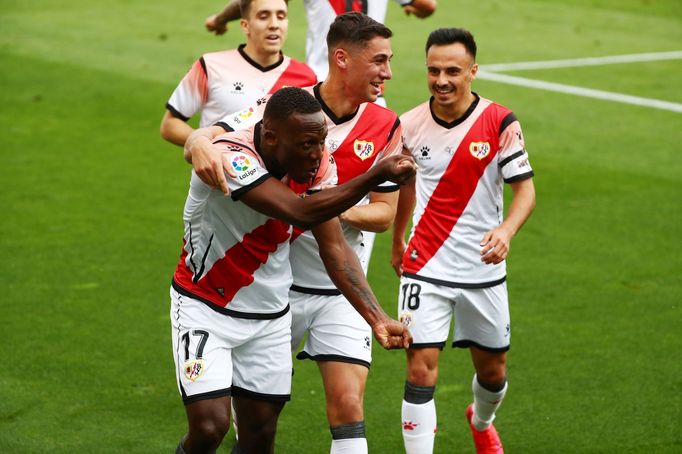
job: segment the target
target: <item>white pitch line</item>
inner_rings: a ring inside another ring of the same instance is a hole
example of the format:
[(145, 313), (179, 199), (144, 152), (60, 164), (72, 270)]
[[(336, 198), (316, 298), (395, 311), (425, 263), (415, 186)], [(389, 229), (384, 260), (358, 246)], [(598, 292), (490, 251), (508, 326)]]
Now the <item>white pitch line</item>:
[(505, 63), (484, 65), (480, 65), (480, 69), (490, 71), (532, 70), (537, 69), (563, 68), (565, 67), (588, 66), (653, 61), (682, 59), (682, 51), (669, 51), (671, 52), (647, 53), (586, 58), (558, 60)]
[(556, 83), (530, 79), (496, 73), (480, 69), (477, 74), (477, 78), (483, 80), (487, 80), (514, 85), (576, 95), (586, 97), (599, 99), (655, 108), (665, 110), (682, 113), (682, 104), (610, 92)]

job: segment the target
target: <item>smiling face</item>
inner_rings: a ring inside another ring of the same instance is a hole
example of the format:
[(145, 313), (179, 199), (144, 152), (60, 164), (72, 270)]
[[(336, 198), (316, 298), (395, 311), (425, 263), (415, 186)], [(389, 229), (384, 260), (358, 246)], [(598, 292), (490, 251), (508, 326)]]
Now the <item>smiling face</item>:
[(317, 174), (323, 154), (325, 139), (327, 135), (327, 128), (324, 116), (320, 111), (313, 113), (293, 113), (287, 120), (271, 126), (266, 134), (266, 138), (273, 147), (275, 159), (282, 170), (293, 180), (298, 183), (306, 183), (311, 181)]
[(253, 0), (248, 11), (248, 16), (240, 21), (241, 27), (247, 38), (246, 52), (255, 60), (262, 64), (263, 58), (266, 64), (272, 64), (279, 58), (279, 54), (285, 42), (288, 30), (288, 14), (287, 5), (284, 0)]
[(347, 50), (340, 48), (336, 52), (342, 52), (346, 66), (345, 81), (349, 92), (361, 102), (374, 102), (381, 93), (384, 81), (391, 79), (392, 75), (390, 65), (390, 60), (393, 55), (390, 43), (390, 39), (378, 36), (367, 42), (364, 46), (356, 45), (350, 45)]
[(475, 77), (478, 67), (472, 55), (468, 53), (464, 45), (460, 43), (455, 43), (444, 45), (433, 45), (428, 49), (426, 65), (428, 74), (427, 78), (429, 89), (434, 98), (435, 102), (441, 109), (456, 109), (459, 104), (468, 103), (471, 96), (471, 85)]

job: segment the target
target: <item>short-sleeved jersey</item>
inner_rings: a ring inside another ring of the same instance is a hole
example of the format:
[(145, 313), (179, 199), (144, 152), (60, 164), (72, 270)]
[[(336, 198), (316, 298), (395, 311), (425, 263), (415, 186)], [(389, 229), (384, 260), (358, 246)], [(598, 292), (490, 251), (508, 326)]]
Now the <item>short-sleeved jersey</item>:
[[(328, 73), (328, 50), (326, 42), (327, 34), (332, 23), (337, 15), (352, 11), (362, 12), (378, 22), (383, 23), (386, 15), (388, 0), (303, 0), (306, 13), (308, 26), (306, 41), (306, 61), (316, 74), (319, 80), (324, 80)], [(413, 0), (393, 0), (403, 6), (409, 4)]]
[[(339, 118), (333, 112), (324, 102), (320, 94), (318, 85), (307, 88), (321, 104), (326, 120), (328, 131), (326, 146), (336, 162), (339, 185), (365, 172), (382, 159), (402, 151), (401, 122), (395, 113), (374, 103), (362, 103), (355, 113)], [(294, 236), (291, 253), (291, 258), (295, 289), (302, 290), (324, 289), (326, 294), (340, 294), (329, 277), (319, 256), (319, 249), (311, 231), (301, 233), (298, 229)], [(260, 119), (267, 103), (267, 98), (261, 98), (255, 106), (225, 117), (217, 124), (228, 130), (243, 128)], [(348, 242), (359, 256), (362, 252), (362, 231), (344, 225), (344, 234)], [(399, 186), (389, 181), (374, 188), (374, 192), (390, 192), (397, 191)], [(358, 203), (360, 205), (368, 203), (368, 196)]]
[(278, 62), (268, 67), (263, 67), (250, 58), (244, 51), (244, 44), (236, 49), (205, 54), (195, 62), (173, 93), (166, 106), (172, 115), (185, 121), (201, 111), (200, 127), (210, 126), (220, 119), (226, 112), (235, 112), (251, 105), (259, 98), (284, 86), (296, 86), (301, 87), (313, 85), (316, 81), (316, 76), (308, 66), (289, 57), (282, 55)]
[[(225, 197), (220, 191), (210, 188), (193, 172), (183, 215), (185, 228), (183, 250), (173, 278), (173, 287), (180, 293), (204, 302), (216, 311), (236, 317), (258, 319), (276, 318), (288, 312), (288, 293), (292, 280), (289, 256), (293, 227), (283, 221), (271, 218), (249, 207), (239, 200), (243, 195), (271, 177), (259, 153), (259, 123), (252, 128), (219, 136), (214, 142), (225, 152), (237, 177), (227, 176), (231, 197)], [(318, 190), (321, 186), (337, 184), (336, 167), (326, 149), (317, 174), (308, 185), (282, 179), (299, 195)]]
[(488, 265), (480, 260), (481, 241), (486, 232), (500, 225), (503, 219), (503, 182), (510, 183), (533, 177), (520, 125), (512, 111), (500, 105), (476, 95), (476, 100), (460, 119), (448, 123), (436, 117), (431, 108), (431, 101), (422, 104), (402, 115), (404, 145), (411, 153), (419, 166), (416, 181), (416, 206), (413, 217), (413, 226), (403, 260), (403, 269), (406, 276), (452, 287), (474, 288), (487, 287), (503, 282), (506, 277), (506, 264)]

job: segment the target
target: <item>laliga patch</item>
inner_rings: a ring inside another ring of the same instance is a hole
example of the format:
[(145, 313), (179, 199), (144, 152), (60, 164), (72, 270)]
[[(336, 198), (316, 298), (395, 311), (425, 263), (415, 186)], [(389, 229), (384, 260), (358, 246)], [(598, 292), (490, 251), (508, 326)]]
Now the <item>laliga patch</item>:
[(407, 328), (409, 328), (412, 324), (414, 320), (414, 315), (412, 312), (408, 311), (403, 311), (400, 316), (399, 319), (400, 323)]
[(373, 155), (375, 148), (373, 142), (369, 141), (355, 140), (353, 149), (356, 155), (363, 161), (367, 159)]
[(486, 157), (490, 153), (491, 148), (488, 142), (470, 142), (469, 149), (472, 156), (480, 160)]
[(197, 380), (203, 373), (205, 369), (204, 361), (200, 359), (190, 360), (184, 363), (184, 372), (187, 379), (193, 382)]
[(230, 159), (230, 163), (232, 167), (237, 175), (235, 178), (242, 184), (247, 185), (253, 182), (257, 177), (257, 170), (255, 166), (255, 159), (243, 153), (234, 153)]
[(251, 117), (254, 113), (255, 112), (253, 107), (249, 107), (251, 108), (248, 108), (238, 112), (232, 116), (232, 121), (237, 124), (240, 125)]

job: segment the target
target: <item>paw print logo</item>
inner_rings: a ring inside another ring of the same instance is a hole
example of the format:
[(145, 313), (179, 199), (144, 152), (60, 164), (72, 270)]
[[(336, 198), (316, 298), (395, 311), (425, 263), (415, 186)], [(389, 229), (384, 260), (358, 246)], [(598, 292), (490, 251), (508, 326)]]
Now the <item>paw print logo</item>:
[(371, 347), (371, 338), (368, 336), (367, 335), (364, 339), (364, 348), (366, 349), (370, 349)]
[(420, 424), (410, 421), (403, 421), (402, 424), (403, 429), (411, 431), (416, 429), (416, 427), (420, 425)]
[(424, 146), (420, 148), (420, 154), (424, 157), (428, 156), (430, 150), (428, 146)]
[(264, 97), (262, 98), (261, 98), (256, 101), (256, 105), (259, 106), (262, 104), (266, 103), (267, 99)]
[(234, 145), (228, 145), (228, 150), (234, 152), (238, 152), (242, 151), (242, 147), (241, 147)]
[(241, 82), (235, 82), (233, 85), (235, 91), (241, 91), (243, 88), (243, 83)]

